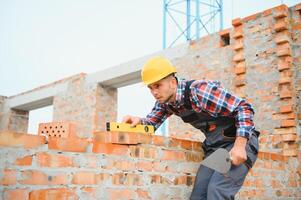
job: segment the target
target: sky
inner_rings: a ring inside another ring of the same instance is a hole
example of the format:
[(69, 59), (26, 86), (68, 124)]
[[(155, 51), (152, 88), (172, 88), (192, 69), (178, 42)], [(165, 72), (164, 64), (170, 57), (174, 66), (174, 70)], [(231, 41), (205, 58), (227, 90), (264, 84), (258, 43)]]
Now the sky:
[[(98, 0), (0, 0), (0, 95), (11, 96), (81, 72), (92, 73), (162, 50), (162, 30), (163, 0), (116, 0), (110, 1)], [(148, 113), (154, 104), (154, 100), (147, 89), (139, 84), (129, 86), (118, 89), (118, 121), (126, 114), (144, 116)], [(235, 0), (224, 0), (224, 28), (231, 27), (231, 19), (247, 16), (278, 5), (284, 3), (291, 6), (301, 2), (300, 0), (252, 0), (247, 1)], [(30, 111), (29, 133), (37, 133), (38, 123), (52, 121), (52, 106)]]

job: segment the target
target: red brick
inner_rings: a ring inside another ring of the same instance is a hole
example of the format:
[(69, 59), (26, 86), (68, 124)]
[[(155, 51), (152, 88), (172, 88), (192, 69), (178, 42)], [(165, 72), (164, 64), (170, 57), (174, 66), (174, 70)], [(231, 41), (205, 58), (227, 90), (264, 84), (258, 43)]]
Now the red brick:
[(284, 43), (279, 45), (278, 45), (276, 49), (276, 52), (277, 56), (281, 57), (282, 56), (291, 56), (291, 48), (289, 44), (290, 43)]
[(72, 158), (68, 156), (64, 155), (59, 155), (51, 154), (44, 152), (39, 152), (41, 153), (37, 153), (36, 156), (37, 164), (42, 167), (72, 167), (74, 166)]
[(286, 21), (279, 21), (275, 23), (274, 27), (273, 27), (276, 32), (285, 31), (283, 30), (288, 30), (288, 22)]
[(276, 35), (275, 40), (276, 44), (289, 43), (291, 40), (291, 33), (290, 35), (289, 31), (285, 30), (287, 31), (278, 32)]
[(281, 123), (281, 127), (295, 127), (296, 125), (295, 120), (282, 120)]
[(166, 150), (162, 150), (163, 155), (161, 159), (164, 160), (174, 160), (181, 161), (185, 160), (185, 153), (181, 151)]
[(234, 28), (234, 32), (233, 37), (234, 39), (238, 39), (243, 37), (243, 32), (242, 25), (236, 28)]
[(282, 152), (283, 155), (286, 156), (297, 156), (298, 154), (298, 150), (296, 149), (284, 149)]
[(32, 163), (32, 155), (27, 155), (29, 156), (25, 156), (21, 158), (18, 158), (15, 162), (16, 165), (23, 166), (30, 166)]
[(138, 161), (136, 164), (136, 166), (137, 170), (148, 171), (152, 171), (153, 169), (153, 163), (150, 161)]
[(40, 135), (45, 135), (49, 137), (67, 138), (74, 137), (76, 138), (77, 137), (76, 132), (76, 127), (75, 123), (69, 122), (51, 122), (49, 123), (41, 123), (39, 124), (38, 133)]
[(243, 18), (243, 21), (246, 22), (253, 20), (256, 20), (259, 16), (260, 18), (260, 14), (262, 13), (256, 13), (254, 14), (253, 14)]
[(75, 193), (75, 191), (71, 189), (63, 188), (54, 188), (56, 189), (51, 188), (47, 189), (35, 190), (29, 193), (29, 200), (77, 200), (79, 199)]
[(99, 142), (94, 142), (93, 145), (93, 150), (92, 148), (93, 153), (100, 153), (112, 155), (119, 155), (124, 156), (128, 155), (128, 145), (112, 144), (103, 143)]
[(281, 71), (285, 69), (287, 69), (291, 68), (293, 62), (293, 58), (290, 56), (283, 56), (285, 57), (281, 57), (277, 60), (279, 61), (278, 64), (278, 70)]
[(109, 198), (109, 200), (117, 200), (121, 198), (122, 196), (122, 199), (135, 199), (135, 193), (136, 195), (135, 191), (128, 189), (119, 189), (116, 188), (112, 189), (107, 189), (106, 192), (108, 194)]
[(138, 193), (138, 198), (141, 199), (146, 199), (151, 200), (151, 198), (147, 190), (145, 190), (138, 188), (136, 191), (137, 195)]
[(165, 141), (166, 137), (160, 136), (154, 136), (152, 137), (153, 143), (154, 145), (163, 146), (165, 146)]
[(301, 23), (297, 24), (292, 26), (292, 30), (296, 31), (301, 30)]
[(246, 79), (245, 81), (245, 75), (241, 74), (241, 75), (236, 76), (234, 80), (234, 85), (237, 87), (244, 86), (245, 84)]
[(134, 146), (130, 146), (130, 154), (132, 157), (143, 158), (152, 158), (152, 159), (156, 158), (157, 154), (156, 149), (148, 147)]
[(7, 200), (28, 200), (29, 196), (29, 190), (27, 189), (6, 189), (8, 190), (4, 190), (4, 199)]
[(233, 45), (233, 49), (236, 51), (243, 49), (244, 47), (243, 43), (240, 41), (241, 42), (237, 42)]
[(152, 135), (144, 134), (139, 134), (138, 137), (138, 143), (145, 144), (151, 144), (152, 142), (152, 138), (153, 136)]
[(292, 98), (293, 96), (292, 91), (287, 90), (283, 90), (281, 91), (280, 92), (280, 97), (281, 99), (288, 98)]
[(0, 146), (14, 147), (27, 148), (35, 148), (45, 144), (46, 143), (46, 139), (45, 136), (30, 135), (28, 134), (12, 132), (4, 131), (5, 132), (0, 132)]
[(283, 134), (282, 136), (281, 134), (282, 140), (283, 141), (291, 141), (289, 142), (293, 141), (296, 141), (297, 139), (297, 134)]
[(127, 173), (117, 173), (112, 175), (112, 183), (115, 185), (125, 185), (129, 186), (136, 185), (141, 186), (142, 184), (142, 178), (139, 174)]
[(22, 171), (21, 175), (22, 177), (20, 181), (19, 179), (19, 183), (23, 184), (34, 185), (51, 185), (68, 184), (68, 176), (65, 174), (59, 174), (52, 176), (54, 175), (48, 175), (43, 172), (36, 170), (25, 170), (27, 171)]
[(97, 142), (105, 143), (122, 144), (138, 144), (138, 140), (139, 134), (135, 133), (119, 132), (95, 132), (94, 135), (94, 140)]
[(16, 170), (4, 169), (0, 171), (0, 185), (15, 185), (17, 182), (17, 174)]
[(294, 6), (294, 7), (296, 11), (300, 11), (301, 9), (301, 3), (297, 4)]
[(234, 26), (238, 26), (242, 25), (242, 21), (241, 18), (237, 18), (232, 20), (232, 25)]
[(280, 109), (280, 113), (288, 113), (293, 112), (293, 107), (290, 103), (290, 105), (281, 106)]
[(296, 128), (294, 127), (290, 127), (288, 128), (280, 128), (274, 129), (274, 133), (272, 134), (296, 134), (297, 132)]
[(89, 143), (86, 139), (74, 138), (60, 138), (50, 137), (48, 143), (48, 148), (54, 150), (66, 151), (75, 152), (86, 152), (88, 147)]
[(232, 29), (229, 28), (227, 29), (226, 29), (219, 31), (219, 35), (222, 36), (230, 34), (230, 30)]
[(72, 182), (72, 184), (84, 185), (91, 184), (96, 184), (96, 174), (93, 172), (76, 172), (73, 177)]
[(130, 160), (128, 161), (118, 160), (120, 161), (114, 161), (114, 167), (119, 170), (126, 171), (135, 170), (136, 167), (134, 162)]
[(240, 53), (236, 53), (233, 58), (233, 61), (236, 62), (241, 62), (245, 60), (243, 53), (244, 52), (238, 52)]
[(203, 159), (203, 154), (199, 152), (186, 152), (185, 155), (187, 161), (190, 162), (201, 162)]

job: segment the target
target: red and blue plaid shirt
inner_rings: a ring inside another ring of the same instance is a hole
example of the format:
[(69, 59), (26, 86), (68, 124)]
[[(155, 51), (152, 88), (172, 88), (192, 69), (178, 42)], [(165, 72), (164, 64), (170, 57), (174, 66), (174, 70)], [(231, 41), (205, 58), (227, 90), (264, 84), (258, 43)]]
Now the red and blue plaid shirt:
[[(235, 118), (236, 122), (237, 131), (236, 135), (244, 137), (249, 138), (253, 132), (254, 128), (253, 118), (254, 114), (254, 111), (251, 105), (245, 101), (245, 100), (231, 94), (225, 89), (221, 86), (219, 82), (215, 81), (196, 80), (191, 84), (190, 89), (191, 89), (190, 96), (191, 106), (195, 112), (205, 112), (214, 117), (227, 116)], [(168, 103), (162, 104), (157, 101), (150, 114), (147, 115), (146, 118), (142, 118), (142, 124), (153, 125), (157, 129), (168, 117), (172, 115), (174, 111), (180, 112), (186, 109), (184, 106), (184, 95), (186, 83), (187, 81), (183, 79), (178, 79), (178, 83), (176, 97), (176, 101), (172, 103)], [(168, 105), (173, 107), (172, 112), (171, 109), (167, 109)]]

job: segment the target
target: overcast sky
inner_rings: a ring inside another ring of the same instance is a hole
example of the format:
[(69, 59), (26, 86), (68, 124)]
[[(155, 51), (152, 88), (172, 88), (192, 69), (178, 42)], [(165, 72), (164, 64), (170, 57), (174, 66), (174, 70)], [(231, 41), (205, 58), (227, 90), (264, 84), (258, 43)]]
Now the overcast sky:
[[(162, 0), (113, 0), (109, 1), (99, 0), (0, 0), (0, 95), (11, 96), (80, 72), (91, 73), (140, 57), (162, 50)], [(153, 100), (146, 88), (138, 84), (119, 89), (118, 102), (119, 106), (118, 111), (119, 118), (128, 113), (143, 116), (148, 113), (153, 104)], [(224, 28), (231, 27), (231, 20), (238, 17), (243, 17), (284, 3), (290, 6), (300, 3), (300, 0), (251, 0), (247, 1), (235, 0), (224, 0)], [(37, 123), (51, 121), (52, 117), (52, 107), (30, 111), (30, 121), (29, 132), (33, 133), (37, 132)], [(139, 103), (142, 95), (145, 99)]]

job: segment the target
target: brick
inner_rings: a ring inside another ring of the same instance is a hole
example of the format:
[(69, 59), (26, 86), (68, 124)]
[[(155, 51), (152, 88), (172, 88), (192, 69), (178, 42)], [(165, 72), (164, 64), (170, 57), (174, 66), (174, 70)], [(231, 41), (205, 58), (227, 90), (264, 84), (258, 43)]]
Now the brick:
[(271, 159), (274, 161), (285, 162), (289, 159), (288, 158), (280, 154), (272, 153), (271, 155)]
[(289, 43), (283, 43), (285, 44), (278, 45), (276, 49), (276, 53), (278, 57), (287, 56), (291, 56), (291, 46), (290, 48)]
[(290, 77), (281, 77), (279, 81), (280, 86), (282, 84), (291, 84), (292, 81)]
[(260, 17), (261, 13), (257, 13), (253, 14), (243, 18), (244, 23), (252, 20), (255, 20)]
[(93, 172), (76, 172), (73, 176), (72, 180), (72, 184), (83, 185), (93, 184), (92, 185), (96, 184), (96, 174)]
[(163, 155), (162, 156), (161, 160), (171, 160), (184, 161), (185, 159), (185, 153), (181, 151), (166, 150), (162, 150)]
[(115, 185), (125, 185), (129, 186), (136, 185), (141, 186), (142, 184), (142, 178), (139, 174), (127, 173), (117, 173), (112, 175), (112, 184)]
[(286, 56), (288, 57), (284, 57), (277, 60), (279, 60), (278, 63), (278, 70), (281, 71), (285, 70), (286, 69), (290, 69), (292, 66), (292, 58), (290, 56)]
[(238, 39), (243, 37), (243, 30), (241, 25), (240, 27), (234, 28), (234, 32), (233, 37), (234, 39)]
[(130, 146), (130, 155), (131, 157), (144, 158), (151, 158), (153, 159), (157, 157), (157, 154), (156, 149), (148, 147), (134, 146)]
[(240, 66), (242, 67), (235, 66), (234, 71), (236, 75), (239, 75), (247, 73), (246, 72), (246, 67), (244, 66)]
[(276, 19), (284, 18), (288, 16), (288, 10), (280, 10), (282, 11), (274, 12), (276, 13), (272, 16)]
[(237, 87), (244, 86), (246, 81), (245, 79), (245, 75), (241, 74), (243, 75), (239, 75), (235, 77), (234, 81), (234, 85)]
[(54, 150), (66, 151), (73, 152), (86, 152), (88, 147), (89, 143), (86, 139), (74, 138), (60, 138), (50, 137), (48, 141), (48, 148)]
[(281, 99), (288, 98), (292, 98), (293, 96), (293, 95), (292, 91), (287, 90), (284, 90), (280, 91), (280, 97)]
[(285, 30), (287, 31), (278, 32), (276, 35), (275, 39), (274, 39), (276, 43), (276, 44), (289, 43), (291, 40), (291, 33), (290, 35), (289, 31)]
[(138, 140), (139, 134), (135, 133), (121, 132), (96, 132), (94, 133), (94, 137), (93, 139), (97, 142), (107, 143), (118, 144), (138, 144)]
[(4, 190), (4, 199), (7, 200), (28, 200), (29, 196), (29, 190), (27, 189), (6, 189), (8, 190)]
[(298, 150), (296, 149), (284, 149), (282, 152), (283, 155), (286, 156), (297, 156), (298, 154)]
[(287, 141), (285, 142), (292, 141), (296, 141), (297, 139), (297, 134), (282, 134), (281, 137), (282, 137), (282, 141)]
[(110, 189), (106, 189), (105, 193), (108, 194), (109, 198), (108, 200), (114, 200), (121, 199), (122, 196), (122, 199), (135, 199), (135, 193), (136, 195), (135, 191), (134, 191), (130, 189), (121, 189), (114, 188)]
[(56, 199), (61, 200), (77, 200), (79, 199), (75, 193), (76, 192), (72, 189), (62, 188), (48, 188), (50, 189), (45, 189), (35, 190), (29, 193), (29, 200), (52, 200)]
[(48, 175), (41, 171), (35, 170), (27, 170), (21, 172), (21, 180), (17, 181), (22, 184), (35, 185), (51, 185), (68, 184), (68, 176), (65, 174)]
[(280, 108), (280, 113), (288, 113), (293, 112), (293, 108), (292, 104), (288, 105), (282, 106)]
[(160, 136), (156, 136), (155, 134), (152, 138), (152, 142), (154, 145), (161, 146), (165, 146), (165, 141), (166, 137)]
[(297, 24), (296, 24), (292, 26), (292, 30), (297, 31), (301, 30), (301, 23)]
[(96, 181), (96, 184), (99, 184), (104, 182), (110, 180), (111, 174), (103, 173), (99, 173), (101, 174), (97, 174), (95, 177)]
[(29, 149), (27, 148), (35, 148), (45, 144), (46, 143), (46, 139), (45, 136), (30, 135), (28, 134), (12, 132), (4, 131), (5, 132), (0, 132), (0, 146), (13, 147), (17, 147)]
[(41, 152), (36, 154), (36, 160), (37, 164), (41, 167), (74, 167), (73, 159), (71, 157), (64, 155), (60, 155), (50, 154), (45, 152)]
[(219, 31), (219, 35), (222, 36), (230, 34), (230, 30), (232, 29), (229, 28), (227, 29), (226, 29)]
[(296, 125), (295, 120), (282, 120), (281, 123), (281, 127), (295, 127)]
[(203, 154), (199, 152), (186, 152), (185, 155), (187, 161), (190, 162), (199, 162), (203, 160)]
[(39, 124), (38, 133), (40, 135), (44, 135), (49, 137), (68, 138), (73, 137), (77, 138), (76, 131), (76, 127), (75, 123), (69, 122), (52, 122), (48, 123), (41, 123)]
[(188, 150), (192, 150), (192, 142), (187, 140), (182, 140), (181, 143), (181, 147), (184, 149)]
[(244, 48), (244, 46), (242, 42), (237, 42), (233, 45), (233, 49), (236, 51), (240, 50)]
[(286, 30), (288, 30), (288, 22), (286, 21), (278, 21), (280, 22), (276, 22), (273, 28), (274, 28), (275, 31), (278, 32)]
[(128, 155), (128, 145), (112, 144), (103, 143), (99, 142), (94, 142), (92, 152), (95, 153), (101, 153), (111, 155), (119, 155), (124, 156)]
[(136, 164), (136, 168), (137, 170), (146, 171), (152, 171), (153, 169), (153, 162), (149, 161), (138, 161)]
[(242, 25), (242, 21), (241, 18), (237, 18), (232, 20), (232, 25), (234, 26), (238, 26)]
[(236, 53), (233, 58), (233, 61), (236, 62), (240, 62), (245, 60), (243, 53), (244, 52), (238, 52), (240, 53)]
[(152, 135), (144, 134), (139, 134), (138, 137), (138, 143), (141, 144), (151, 144), (152, 142), (152, 138), (153, 136)]
[(287, 128), (278, 128), (274, 129), (274, 133), (272, 134), (281, 134), (279, 135), (284, 134), (296, 134), (297, 132), (296, 128), (294, 127), (291, 127)]
[(32, 163), (32, 155), (27, 155), (29, 156), (25, 156), (21, 158), (16, 159), (15, 164), (19, 166), (30, 166)]
[(6, 169), (2, 169), (0, 172), (0, 185), (15, 185), (17, 182), (17, 174), (16, 170)]
[(114, 167), (119, 170), (125, 171), (129, 171), (137, 169), (136, 168), (135, 164), (134, 162), (130, 160), (128, 161), (119, 160), (114, 162)]
[(150, 200), (151, 198), (149, 192), (146, 190), (138, 188), (136, 191), (137, 194), (139, 199), (146, 199)]

